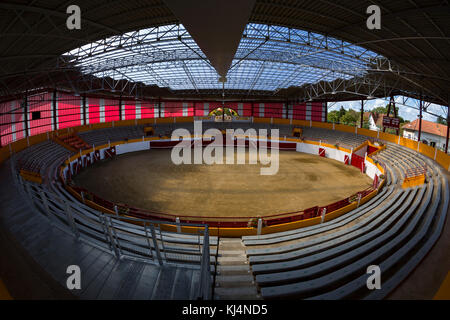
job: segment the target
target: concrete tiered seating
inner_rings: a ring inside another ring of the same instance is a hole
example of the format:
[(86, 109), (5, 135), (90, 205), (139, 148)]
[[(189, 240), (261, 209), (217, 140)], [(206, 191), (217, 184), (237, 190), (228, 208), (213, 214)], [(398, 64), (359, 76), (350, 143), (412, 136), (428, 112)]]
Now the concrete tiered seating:
[[(243, 237), (252, 271), (263, 298), (292, 298), (325, 299), (359, 298), (376, 299), (382, 298), (395, 288), (420, 261), (437, 238), (435, 231), (442, 229), (448, 205), (447, 179), (439, 173), (441, 169), (431, 160), (417, 154), (413, 151), (394, 145), (388, 145), (387, 150), (378, 154), (377, 158), (387, 166), (388, 180), (392, 173), (391, 186), (386, 189), (365, 205), (334, 220), (318, 225), (282, 233), (257, 236)], [(396, 183), (403, 180), (406, 169), (423, 165), (428, 165), (427, 182), (424, 186), (403, 190)], [(389, 286), (382, 285), (382, 290), (369, 291), (366, 286), (367, 276), (365, 268), (372, 264), (379, 264)], [(420, 242), (427, 238), (426, 244)]]
[[(439, 237), (445, 221), (449, 198), (448, 182), (437, 163), (411, 150), (386, 142), (387, 148), (373, 157), (386, 167), (387, 184), (373, 199), (358, 208), (330, 221), (296, 230), (258, 236), (242, 237), (242, 244), (250, 270), (244, 282), (251, 286), (254, 279), (262, 298), (344, 299), (349, 298), (379, 299), (387, 296), (420, 262)], [(170, 265), (159, 266), (125, 259), (117, 260), (111, 253), (102, 231), (98, 212), (78, 202), (60, 185), (54, 183), (31, 187), (39, 198), (29, 206), (25, 205), (14, 188), (6, 187), (14, 184), (7, 165), (0, 169), (2, 180), (2, 201), (0, 207), (5, 214), (6, 225), (17, 226), (17, 221), (27, 221), (19, 227), (12, 227), (11, 231), (36, 260), (62, 284), (66, 278), (58, 269), (60, 263), (72, 264), (80, 260), (88, 284), (78, 295), (83, 298), (131, 298), (146, 299), (172, 298), (195, 299), (200, 273), (195, 267), (199, 261), (203, 237), (156, 230), (157, 245), (163, 257)], [(37, 168), (47, 177), (46, 182), (55, 180), (59, 164), (70, 155), (64, 148), (50, 141), (27, 148), (15, 158)], [(146, 241), (145, 229), (134, 226), (125, 221), (117, 221), (114, 226), (124, 255), (143, 258), (156, 255), (156, 245)], [(89, 143), (99, 145), (114, 141), (143, 137), (143, 128), (139, 126), (104, 129), (80, 134)], [(355, 147), (366, 141), (366, 137), (330, 130), (305, 127), (303, 137), (307, 139)], [(63, 203), (74, 203), (75, 221), (83, 242), (74, 241), (73, 237), (51, 226), (45, 215), (50, 211), (55, 219), (49, 221), (56, 227), (66, 220)], [(401, 185), (407, 170), (419, 166), (427, 166), (427, 178), (425, 185), (403, 190)], [(383, 272), (382, 290), (368, 291), (366, 287), (366, 267), (372, 264), (379, 265)], [(210, 128), (242, 128), (269, 129), (278, 127), (268, 124), (232, 123), (203, 123), (203, 132)], [(193, 123), (155, 124), (155, 135), (170, 135), (174, 129), (185, 128), (193, 133)], [(212, 272), (215, 272), (216, 256), (222, 259), (217, 237), (210, 237)], [(291, 135), (293, 126), (280, 126), (280, 136)], [(49, 210), (39, 199), (42, 191), (49, 202)], [(218, 277), (220, 283), (226, 284), (231, 279), (221, 273)], [(46, 248), (44, 254), (38, 248)], [(224, 294), (218, 291), (216, 297)]]
[(14, 157), (16, 161), (18, 166), (27, 170), (40, 173), (42, 177), (46, 174), (47, 165), (52, 163), (57, 162), (62, 159), (67, 159), (72, 153), (60, 145), (52, 141), (48, 140), (48, 141), (29, 147), (18, 153)]
[(106, 144), (110, 142), (121, 141), (121, 140), (142, 138), (144, 135), (144, 125), (137, 126), (123, 127), (110, 128), (95, 130), (79, 133), (79, 136), (89, 144), (91, 145), (98, 146)]
[(307, 140), (322, 141), (333, 145), (338, 144), (344, 147), (350, 148), (355, 148), (360, 145), (368, 139), (366, 137), (350, 133), (338, 131), (312, 127), (301, 127), (303, 130), (303, 137)]

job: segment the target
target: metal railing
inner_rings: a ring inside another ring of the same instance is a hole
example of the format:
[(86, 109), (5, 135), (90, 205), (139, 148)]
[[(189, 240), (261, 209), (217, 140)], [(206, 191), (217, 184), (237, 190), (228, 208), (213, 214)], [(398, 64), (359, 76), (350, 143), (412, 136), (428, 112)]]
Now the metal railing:
[[(51, 191), (44, 186), (24, 180), (17, 172), (12, 163), (11, 167), (14, 181), (25, 201), (29, 203), (30, 207), (43, 214), (48, 220), (51, 225), (73, 236), (77, 239), (112, 254), (118, 259), (125, 258), (162, 265), (167, 264), (181, 265), (200, 269), (200, 282), (197, 295), (198, 299), (210, 299), (212, 287), (210, 263), (210, 244), (209, 231), (207, 225), (184, 223), (172, 223), (165, 221), (150, 220), (124, 216), (116, 216), (103, 213)], [(197, 233), (190, 233), (163, 231), (167, 226), (180, 231), (184, 227), (192, 227)]]

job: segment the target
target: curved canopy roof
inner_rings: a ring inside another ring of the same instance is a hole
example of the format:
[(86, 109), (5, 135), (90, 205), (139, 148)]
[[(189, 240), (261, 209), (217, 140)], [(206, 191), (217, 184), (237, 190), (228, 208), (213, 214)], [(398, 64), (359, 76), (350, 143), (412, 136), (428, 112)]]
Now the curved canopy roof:
[[(278, 78), (273, 83), (265, 82), (265, 70), (256, 58), (237, 65), (229, 71), (229, 86), (237, 85), (232, 76), (233, 72), (240, 73), (243, 80), (247, 73), (252, 72), (251, 79), (256, 80), (255, 70), (260, 70), (260, 80), (246, 83), (245, 91), (240, 94), (257, 96), (261, 94), (260, 90), (276, 88), (273, 97), (281, 99), (296, 98), (300, 99), (315, 98), (349, 99), (358, 97), (361, 91), (366, 95), (381, 96), (401, 94), (417, 97), (422, 93), (428, 101), (447, 105), (450, 88), (450, 35), (450, 6), (447, 0), (387, 0), (367, 1), (343, 0), (337, 1), (325, 0), (305, 1), (283, 0), (256, 0), (249, 17), (250, 25), (272, 25), (307, 31), (325, 36), (325, 49), (332, 38), (357, 45), (387, 59), (376, 61), (365, 75), (351, 78), (339, 77), (333, 81), (332, 77), (317, 79), (312, 71), (310, 79), (293, 77), (291, 82), (288, 77), (286, 82)], [(93, 90), (92, 84), (102, 87), (113, 78), (99, 79), (87, 76), (61, 55), (84, 45), (113, 36), (158, 26), (176, 24), (181, 22), (163, 0), (142, 1), (138, 0), (80, 0), (76, 2), (82, 9), (82, 29), (69, 31), (65, 27), (67, 15), (66, 8), (73, 3), (53, 0), (32, 0), (13, 1), (7, 0), (0, 3), (1, 16), (0, 23), (0, 95), (7, 95), (27, 88), (64, 85), (78, 91)], [(379, 5), (382, 13), (382, 30), (369, 30), (366, 26), (366, 8), (372, 4)], [(203, 92), (201, 81), (188, 83), (184, 74), (186, 94), (218, 94), (214, 92)], [(157, 86), (140, 87), (148, 94), (161, 95), (174, 95), (172, 91), (159, 88), (162, 82), (156, 82)], [(258, 44), (249, 40), (244, 47), (242, 40), (237, 55), (238, 59)], [(125, 85), (121, 83), (120, 89), (125, 88), (130, 91), (137, 86), (133, 80)], [(270, 49), (265, 44), (257, 50), (258, 54)], [(313, 55), (309, 59), (323, 62), (319, 55)], [(176, 71), (181, 73), (182, 66)], [(174, 83), (172, 89), (178, 88)]]
[[(361, 77), (365, 75), (373, 60), (381, 57), (375, 53), (358, 46), (318, 34), (290, 28), (260, 24), (247, 24), (241, 40), (226, 76), (225, 89), (250, 93), (256, 91), (272, 95), (274, 91), (294, 86), (298, 87), (308, 83), (316, 83), (320, 81), (333, 81), (337, 79), (350, 79), (356, 76)], [(66, 53), (67, 61), (79, 68), (83, 74), (89, 74), (98, 77), (110, 77), (118, 80), (123, 79), (161, 87), (167, 87), (171, 90), (194, 91), (206, 90), (219, 92), (222, 88), (222, 83), (218, 81), (219, 76), (207, 57), (182, 25), (167, 25), (137, 31), (91, 43)], [(329, 49), (323, 49), (326, 41)]]

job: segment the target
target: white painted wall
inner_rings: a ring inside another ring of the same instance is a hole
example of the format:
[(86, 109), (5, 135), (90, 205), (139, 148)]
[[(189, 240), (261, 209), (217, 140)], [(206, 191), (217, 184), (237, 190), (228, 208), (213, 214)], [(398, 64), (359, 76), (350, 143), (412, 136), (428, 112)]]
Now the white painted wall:
[[(296, 144), (296, 151), (311, 154), (318, 156), (319, 148), (325, 149), (325, 154), (326, 158), (333, 159), (344, 163), (345, 156), (350, 156), (351, 154), (342, 150), (339, 150), (332, 148), (300, 142)], [(141, 141), (139, 142), (129, 143), (116, 146), (116, 154), (118, 155), (127, 153), (132, 152), (141, 151), (150, 149), (150, 141)], [(375, 174), (380, 175), (381, 173), (379, 169), (375, 165), (365, 160), (366, 168), (366, 174), (372, 179), (374, 179)], [(100, 149), (100, 158), (104, 159), (105, 150), (109, 148)], [(91, 152), (91, 160), (93, 157), (95, 152)], [(71, 164), (77, 161), (79, 160), (71, 161)], [(83, 160), (87, 156), (82, 156)], [(165, 141), (163, 140), (154, 140), (157, 141)], [(67, 172), (67, 168), (63, 171)], [(253, 141), (256, 139), (249, 139)]]
[[(431, 142), (435, 142), (436, 143), (436, 147), (443, 149), (445, 148), (446, 138), (447, 137), (443, 137), (425, 132), (422, 132), (421, 136), (421, 140), (427, 140), (429, 146)], [(403, 137), (406, 138), (416, 141), (418, 141), (418, 131), (414, 131), (406, 130), (406, 128), (403, 132)]]

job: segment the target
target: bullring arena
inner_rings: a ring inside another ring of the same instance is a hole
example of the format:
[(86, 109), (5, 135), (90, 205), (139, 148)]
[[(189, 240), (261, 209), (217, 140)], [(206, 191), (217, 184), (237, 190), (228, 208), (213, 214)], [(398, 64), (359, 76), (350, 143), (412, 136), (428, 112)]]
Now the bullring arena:
[[(148, 41), (148, 47), (169, 54), (185, 41), (195, 46), (195, 42), (181, 24), (159, 23), (134, 35), (121, 33), (130, 39), (118, 45), (115, 38), (101, 50), (65, 45), (64, 68), (71, 85), (65, 79), (53, 74), (60, 83), (52, 87), (43, 76), (39, 86), (0, 96), (1, 250), (6, 258), (1, 261), (2, 281), (13, 298), (24, 299), (249, 300), (296, 299), (332, 300), (341, 299), (448, 299), (450, 229), (448, 216), (450, 155), (420, 139), (414, 140), (382, 129), (372, 130), (363, 126), (364, 105), (376, 97), (388, 99), (398, 121), (396, 104), (408, 108), (394, 97), (406, 96), (419, 102), (420, 121), (428, 103), (445, 104), (424, 85), (391, 81), (388, 75), (383, 86), (372, 87), (357, 74), (340, 78), (314, 78), (318, 84), (326, 79), (332, 91), (309, 87), (311, 78), (290, 80), (291, 72), (277, 75), (286, 77), (273, 88), (275, 66), (270, 74), (249, 65), (260, 59), (277, 64), (262, 51), (257, 59), (251, 55), (261, 47), (252, 48), (248, 39), (272, 29), (259, 40), (274, 50), (295, 46), (322, 51), (321, 33), (305, 33), (311, 37), (307, 45), (293, 36), (302, 32), (297, 25), (273, 27), (274, 22), (262, 26), (251, 9), (237, 40), (241, 40), (236, 64), (255, 77), (241, 93), (234, 71), (223, 74), (207, 47), (194, 47), (206, 57), (183, 56), (184, 67), (171, 65), (184, 73), (164, 77), (170, 68), (156, 55), (141, 62), (147, 76), (162, 82), (142, 84), (134, 65), (122, 51), (130, 40), (132, 48)], [(335, 34), (336, 38), (323, 37), (337, 46), (333, 54), (346, 56), (340, 63), (364, 64), (368, 71), (365, 76), (374, 81), (368, 61), (384, 62), (387, 58), (379, 55), (377, 44), (367, 48), (338, 40), (343, 35)], [(350, 125), (329, 121), (328, 114), (332, 105), (350, 100), (361, 102), (361, 119)], [(206, 60), (220, 77), (220, 85), (201, 89), (202, 74), (193, 66)], [(75, 291), (67, 287), (67, 267), (74, 265), (82, 270), (82, 287)], [(195, 150), (203, 154), (215, 147), (214, 155), (224, 163), (193, 163)], [(368, 270), (373, 265), (381, 270), (382, 285), (375, 289), (368, 287)], [(184, 141), (190, 163), (174, 164), (173, 155)], [(162, 8), (180, 20), (185, 19), (176, 6), (163, 3)], [(114, 69), (127, 73), (127, 80), (101, 69), (114, 62)], [(319, 71), (325, 66), (318, 60), (338, 58), (325, 55), (310, 63)], [(290, 67), (300, 68), (306, 61), (283, 61)], [(232, 150), (233, 164), (226, 164), (226, 149)], [(356, 93), (349, 89), (355, 79), (361, 80)], [(260, 174), (276, 162), (274, 174)], [(250, 153), (256, 151), (258, 163), (250, 163)], [(345, 53), (349, 45), (359, 57)], [(117, 82), (113, 89), (104, 87), (110, 81)], [(395, 131), (395, 125), (384, 123), (384, 127)], [(292, 38), (286, 39), (274, 35), (274, 31)], [(264, 4), (255, 1), (254, 11)], [(267, 155), (271, 161), (264, 163), (262, 155)], [(235, 3), (224, 6), (235, 10)], [(240, 156), (244, 164), (235, 164)], [(116, 54), (108, 57), (110, 48)], [(448, 90), (447, 82), (440, 90)], [(390, 50), (382, 53), (389, 58)]]

